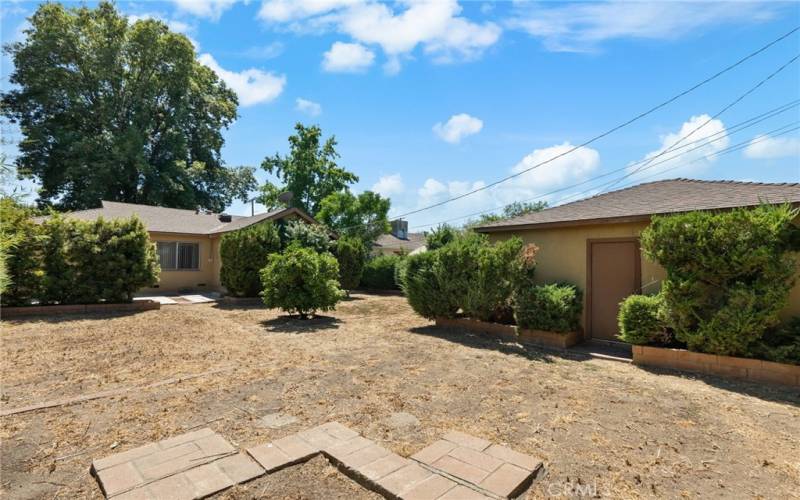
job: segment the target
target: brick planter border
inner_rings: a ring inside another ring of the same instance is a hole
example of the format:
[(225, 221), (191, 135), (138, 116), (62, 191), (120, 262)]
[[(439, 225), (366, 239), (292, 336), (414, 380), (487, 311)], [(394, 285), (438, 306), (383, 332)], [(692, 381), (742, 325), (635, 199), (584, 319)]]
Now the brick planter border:
[(693, 352), (687, 350), (635, 345), (632, 347), (633, 357), (633, 363), (638, 365), (672, 369), (750, 381), (777, 384), (800, 387), (800, 366), (753, 359)]
[(560, 333), (520, 328), (514, 325), (486, 322), (470, 318), (447, 318), (441, 317), (436, 319), (436, 326), (456, 328), (462, 328), (474, 332), (498, 337), (504, 340), (526, 343), (548, 348), (566, 349), (575, 345), (583, 339), (578, 332)]
[(3, 307), (0, 311), (0, 315), (5, 319), (33, 316), (44, 316), (70, 314), (78, 314), (102, 312), (133, 312), (160, 309), (161, 305), (159, 302), (148, 300), (138, 300), (128, 303), (73, 304), (65, 305), (53, 305), (10, 307)]

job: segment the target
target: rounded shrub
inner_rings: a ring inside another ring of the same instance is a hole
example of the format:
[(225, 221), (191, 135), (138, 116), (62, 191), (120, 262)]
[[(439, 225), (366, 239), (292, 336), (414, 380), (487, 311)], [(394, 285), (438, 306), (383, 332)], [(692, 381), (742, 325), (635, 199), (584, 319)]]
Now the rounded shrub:
[(336, 241), (335, 248), (335, 253), (339, 268), (339, 278), (340, 284), (343, 289), (348, 291), (357, 287), (361, 281), (367, 254), (366, 249), (363, 243), (360, 239), (353, 237), (343, 237)]
[(550, 284), (525, 288), (516, 290), (514, 294), (514, 313), (517, 325), (523, 328), (555, 332), (570, 332), (579, 329), (582, 307), (582, 293), (575, 285), (563, 283), (559, 284)]
[(405, 266), (404, 292), (411, 307), (418, 314), (429, 319), (434, 319), (438, 317), (454, 317), (460, 308), (456, 297), (446, 292), (443, 286), (443, 269), (439, 260), (439, 250), (425, 252), (408, 257)]
[(279, 308), (290, 314), (297, 314), (304, 319), (312, 315), (318, 310), (332, 310), (345, 294), (339, 287), (339, 273), (338, 264), (335, 257), (328, 253), (317, 253), (311, 249), (292, 244), (284, 253), (274, 253), (269, 256), (267, 265), (260, 272), (263, 289), (262, 294), (264, 303), (271, 308)]
[(648, 344), (666, 341), (666, 327), (663, 317), (663, 298), (659, 295), (631, 295), (621, 302), (618, 316), (619, 332), (618, 339), (633, 344)]
[(362, 274), (360, 286), (366, 289), (379, 290), (394, 290), (400, 288), (395, 276), (395, 269), (398, 264), (403, 261), (405, 257), (397, 255), (382, 255), (369, 259), (366, 263)]
[(507, 240), (491, 245), (485, 240), (474, 246), (466, 247), (475, 253), (474, 257), (475, 265), (474, 272), (467, 277), (468, 282), (462, 307), (463, 311), (467, 316), (484, 321), (498, 321), (507, 322), (513, 318), (510, 301), (513, 288), (513, 280), (516, 261), (523, 247), (522, 241), (516, 236)]
[(310, 248), (319, 253), (327, 252), (332, 250), (331, 238), (328, 229), (324, 226), (320, 224), (310, 224), (300, 220), (292, 220), (282, 226), (281, 237), (283, 247), (287, 247), (291, 245), (296, 245), (307, 248)]
[(443, 224), (438, 226), (426, 236), (426, 246), (427, 250), (435, 250), (443, 247), (458, 238), (460, 231), (446, 224)]
[(221, 239), (220, 246), (220, 253), (222, 264), (220, 272), (221, 283), (231, 295), (242, 297), (257, 297), (262, 289), (259, 274), (260, 270), (267, 264), (269, 255), (280, 250), (281, 244), (278, 230), (272, 222), (265, 222), (224, 234)]

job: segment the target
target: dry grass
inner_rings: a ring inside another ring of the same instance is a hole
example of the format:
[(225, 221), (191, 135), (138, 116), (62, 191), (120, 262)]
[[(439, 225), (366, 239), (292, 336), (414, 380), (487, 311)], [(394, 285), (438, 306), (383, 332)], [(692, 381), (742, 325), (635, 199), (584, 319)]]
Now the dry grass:
[[(449, 429), (459, 429), (543, 458), (548, 471), (527, 494), (534, 499), (563, 492), (571, 486), (594, 487), (601, 496), (624, 497), (727, 496), (789, 498), (800, 492), (800, 394), (794, 391), (709, 378), (695, 379), (667, 373), (654, 373), (621, 363), (564, 356), (500, 343), (461, 332), (439, 330), (412, 313), (402, 297), (355, 295), (329, 316), (306, 322), (282, 318), (276, 311), (211, 305), (175, 306), (133, 315), (67, 317), (2, 323), (2, 409), (118, 388), (146, 386), (160, 380), (227, 367), (234, 369), (208, 376), (70, 406), (47, 409), (0, 419), (2, 489), (8, 496), (18, 498), (73, 498), (101, 496), (88, 470), (91, 460), (207, 424), (240, 447), (258, 443), (330, 420), (338, 420), (404, 456), (415, 452)], [(310, 464), (227, 494), (240, 499), (261, 494), (263, 487), (284, 498), (337, 497), (368, 498), (372, 495), (328, 473), (324, 464)], [(279, 431), (258, 426), (257, 416), (278, 410), (297, 416), (300, 422)], [(418, 416), (421, 426), (395, 430), (387, 419), (398, 410)]]

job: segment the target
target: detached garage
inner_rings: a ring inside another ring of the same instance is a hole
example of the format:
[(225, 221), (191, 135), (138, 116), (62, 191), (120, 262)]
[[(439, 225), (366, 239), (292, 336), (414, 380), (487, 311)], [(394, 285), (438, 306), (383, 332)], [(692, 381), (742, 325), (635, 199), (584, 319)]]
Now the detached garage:
[[(542, 283), (564, 281), (576, 284), (584, 290), (584, 311), (582, 322), (585, 339), (616, 340), (618, 304), (626, 297), (636, 293), (656, 293), (665, 274), (660, 266), (644, 258), (639, 247), (639, 234), (649, 223), (652, 216), (702, 210), (720, 210), (758, 205), (762, 203), (800, 205), (800, 183), (769, 184), (728, 181), (706, 181), (686, 179), (675, 179), (646, 183), (517, 217), (477, 227), (476, 231), (488, 234), (491, 240), (496, 241), (518, 235), (526, 243), (535, 243), (539, 248), (536, 280)], [(789, 305), (781, 314), (786, 317), (800, 314), (800, 279), (791, 292)]]

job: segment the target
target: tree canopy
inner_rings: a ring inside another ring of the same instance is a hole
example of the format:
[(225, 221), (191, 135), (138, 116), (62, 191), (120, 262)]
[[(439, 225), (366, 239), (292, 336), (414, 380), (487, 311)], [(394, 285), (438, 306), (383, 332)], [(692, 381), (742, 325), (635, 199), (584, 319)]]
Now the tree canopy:
[(296, 134), (289, 137), (290, 151), (288, 155), (282, 156), (277, 153), (264, 159), (261, 166), (267, 173), (277, 176), (283, 184), (268, 182), (261, 187), (262, 193), (258, 201), (269, 208), (275, 208), (284, 204), (278, 199), (281, 193), (288, 191), (294, 194), (288, 206), (300, 208), (315, 216), (321, 207), (322, 200), (331, 194), (347, 190), (348, 186), (358, 181), (358, 177), (337, 164), (339, 156), (335, 148), (337, 143), (333, 135), (322, 143), (322, 131), (317, 125), (307, 127), (298, 122), (295, 126)]
[(504, 207), (502, 214), (486, 214), (481, 216), (476, 220), (469, 221), (465, 226), (472, 227), (500, 220), (512, 218), (531, 213), (540, 211), (548, 207), (547, 201), (537, 201), (535, 202), (514, 202)]
[(111, 3), (103, 1), (95, 8), (67, 8), (57, 3), (42, 4), (30, 19), (24, 40), (7, 45), (4, 50), (14, 59), (14, 69), (9, 79), (16, 87), (2, 95), (2, 115), (19, 125), (23, 135), (16, 164), (20, 176), (40, 182), (39, 203), (63, 209), (79, 209), (99, 206), (100, 199), (184, 208), (200, 207), (220, 212), (236, 197), (244, 198), (255, 185), (252, 167), (225, 168), (220, 153), (223, 142), (222, 132), (237, 116), (237, 97), (212, 70), (197, 62), (193, 45), (186, 36), (171, 32), (163, 22), (147, 19), (131, 23)]
[(322, 200), (317, 217), (319, 221), (325, 224), (341, 236), (347, 236), (360, 239), (369, 249), (378, 236), (389, 231), (388, 212), (390, 208), (390, 200), (382, 197), (378, 194), (371, 191), (366, 191), (356, 196), (348, 191), (341, 191), (330, 194)]

